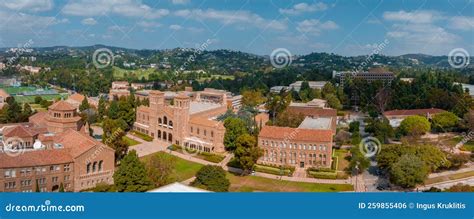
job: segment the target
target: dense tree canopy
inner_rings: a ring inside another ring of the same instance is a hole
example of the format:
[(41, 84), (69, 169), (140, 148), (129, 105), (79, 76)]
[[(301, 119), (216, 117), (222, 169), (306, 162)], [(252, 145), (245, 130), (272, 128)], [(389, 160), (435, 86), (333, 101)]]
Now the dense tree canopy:
[(113, 178), (118, 192), (144, 192), (148, 190), (152, 187), (153, 182), (148, 177), (145, 165), (139, 159), (137, 154), (135, 150), (132, 150), (122, 159), (119, 166), (115, 172)]
[(196, 179), (191, 183), (191, 185), (208, 190), (216, 192), (224, 192), (228, 191), (230, 185), (230, 181), (226, 178), (226, 172), (222, 167), (213, 165), (206, 165), (199, 170), (196, 175)]

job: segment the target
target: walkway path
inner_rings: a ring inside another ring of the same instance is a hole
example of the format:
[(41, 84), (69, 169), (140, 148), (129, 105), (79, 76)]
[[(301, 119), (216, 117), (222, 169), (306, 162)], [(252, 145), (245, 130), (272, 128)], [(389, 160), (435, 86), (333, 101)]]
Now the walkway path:
[[(180, 158), (205, 165), (217, 165), (222, 166), (224, 170), (240, 174), (242, 170), (236, 168), (228, 167), (226, 164), (233, 158), (233, 154), (227, 154), (223, 161), (217, 164), (204, 160), (194, 157), (190, 154), (183, 154), (175, 151), (171, 151), (166, 149), (166, 145), (158, 141), (148, 142), (138, 139), (141, 143), (130, 148), (137, 151), (139, 158), (160, 151), (164, 151)], [(350, 176), (348, 179), (321, 179), (301, 177), (293, 176), (294, 177), (283, 176), (279, 176), (271, 174), (263, 173), (259, 172), (255, 172), (255, 176), (263, 177), (273, 179), (278, 179), (296, 182), (318, 183), (327, 184), (355, 184)], [(184, 183), (190, 183), (193, 179), (189, 179), (182, 182)], [(127, 135), (129, 137), (133, 137), (135, 136)]]

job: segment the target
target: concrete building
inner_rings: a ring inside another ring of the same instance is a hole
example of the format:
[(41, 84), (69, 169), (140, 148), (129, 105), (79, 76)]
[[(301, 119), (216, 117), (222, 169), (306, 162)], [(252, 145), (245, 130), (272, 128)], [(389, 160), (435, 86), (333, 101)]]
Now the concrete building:
[(392, 127), (399, 127), (401, 122), (406, 118), (406, 117), (415, 115), (424, 116), (431, 120), (432, 116), (446, 111), (441, 109), (431, 108), (429, 109), (420, 109), (402, 110), (398, 110), (384, 111), (383, 115), (389, 122)]
[(258, 146), (263, 149), (264, 155), (260, 158), (258, 162), (265, 165), (289, 166), (293, 166), (297, 168), (318, 167), (331, 167), (332, 158), (333, 134), (331, 130), (322, 130), (298, 128), (281, 127), (273, 126), (265, 126), (260, 130)]
[(63, 100), (51, 105), (47, 112), (38, 113), (30, 117), (30, 123), (5, 124), (0, 127), (0, 136), (2, 140), (0, 146), (0, 192), (34, 192), (37, 188), (43, 192), (57, 192), (62, 184), (66, 191), (72, 191), (76, 192), (94, 187), (99, 183), (112, 184), (115, 165), (114, 150), (89, 136), (76, 113), (76, 109)]
[(333, 78), (339, 79), (339, 83), (342, 87), (343, 86), (347, 80), (360, 79), (370, 82), (377, 81), (382, 81), (382, 82), (390, 84), (393, 80), (395, 77), (393, 73), (382, 68), (373, 68), (368, 71), (361, 72), (353, 71), (340, 71), (342, 72), (333, 71)]
[[(322, 89), (326, 83), (329, 83), (326, 81), (307, 81), (311, 89)], [(297, 81), (289, 85), (289, 90), (293, 89), (294, 90), (298, 92), (300, 91), (303, 81)]]
[(181, 94), (173, 98), (173, 105), (166, 103), (164, 93), (160, 91), (151, 91), (148, 96), (150, 102), (149, 107), (145, 106), (137, 107), (136, 118), (133, 129), (151, 136), (157, 141), (164, 143), (180, 145), (189, 148), (207, 152), (217, 153), (221, 153), (225, 151), (223, 143), (225, 128), (222, 123), (215, 120), (216, 117), (226, 112), (227, 108), (225, 93), (219, 93), (200, 95), (193, 100), (188, 96)]
[(130, 95), (130, 86), (128, 82), (126, 81), (114, 81), (113, 83), (112, 81), (112, 86), (110, 90), (109, 91), (109, 100), (111, 100), (115, 97), (119, 98), (123, 96), (126, 97)]

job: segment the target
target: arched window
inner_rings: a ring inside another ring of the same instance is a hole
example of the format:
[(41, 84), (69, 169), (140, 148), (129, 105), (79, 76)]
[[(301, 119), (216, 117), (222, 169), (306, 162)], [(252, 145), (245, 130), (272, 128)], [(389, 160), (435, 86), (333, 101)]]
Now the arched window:
[(168, 122), (168, 120), (166, 116), (164, 116), (163, 121), (164, 124), (166, 125)]
[(103, 169), (103, 161), (101, 161), (103, 160), (99, 161), (99, 168), (98, 170), (100, 173)]
[(163, 132), (163, 140), (167, 140), (167, 133), (165, 132)]
[(170, 125), (168, 126), (173, 127), (173, 123), (170, 119), (169, 124)]
[(162, 119), (160, 118), (158, 118), (158, 122), (161, 126), (162, 123)]
[(93, 164), (92, 171), (95, 172), (97, 171), (97, 162), (94, 162)]
[(90, 173), (91, 169), (91, 163), (87, 163), (87, 169), (86, 167), (87, 174)]
[(158, 130), (157, 135), (158, 138), (161, 138), (161, 132), (162, 131)]
[(170, 141), (171, 143), (172, 139), (172, 134), (170, 132), (168, 135), (168, 141)]

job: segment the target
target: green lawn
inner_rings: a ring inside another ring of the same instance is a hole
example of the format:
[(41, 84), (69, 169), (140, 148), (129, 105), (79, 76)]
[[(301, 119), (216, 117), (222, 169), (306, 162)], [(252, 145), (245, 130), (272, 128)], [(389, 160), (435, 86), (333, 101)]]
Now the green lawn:
[(228, 79), (233, 80), (235, 79), (235, 76), (231, 75), (212, 75), (209, 77), (203, 77), (198, 79), (199, 82), (203, 82), (207, 80), (214, 79), (222, 78), (224, 80)]
[(465, 172), (453, 174), (446, 176), (442, 176), (429, 179), (428, 178), (425, 182), (425, 184), (430, 184), (437, 183), (445, 181), (454, 180), (459, 179), (466, 178), (474, 176), (474, 171), (467, 171), (469, 172)]
[(122, 69), (118, 67), (114, 66), (113, 69), (113, 74), (114, 78), (119, 79), (125, 79), (127, 75), (128, 76), (135, 76), (139, 79), (143, 78), (142, 77), (148, 78), (150, 74), (155, 72), (155, 69), (150, 68), (148, 69), (144, 69), (130, 70)]
[(152, 154), (148, 155), (139, 159), (143, 160), (142, 161), (146, 162), (148, 158), (155, 155), (158, 153), (162, 153), (166, 154), (166, 156), (170, 156), (175, 157), (176, 161), (176, 164), (175, 169), (172, 175), (170, 176), (173, 182), (177, 182), (186, 180), (195, 176), (195, 175), (198, 171), (203, 165), (182, 159), (178, 157), (169, 154), (165, 152), (159, 152)]
[[(474, 152), (474, 141), (467, 141), (467, 142), (463, 144), (463, 145), (460, 149), (464, 151), (469, 151)], [(460, 136), (459, 136), (452, 138), (449, 142), (450, 145), (453, 146), (461, 142), (464, 139)]]
[(259, 191), (268, 192), (332, 192), (353, 191), (353, 186), (349, 184), (325, 184), (313, 183), (297, 182), (278, 180), (255, 176), (237, 176), (228, 172), (227, 177), (230, 180), (231, 184), (229, 191), (234, 192), (255, 192)]
[(336, 149), (335, 152), (335, 156), (339, 157), (338, 158), (338, 170), (337, 168), (338, 174), (338, 178), (347, 178), (348, 176), (347, 169), (349, 165), (349, 161), (345, 158), (349, 155), (349, 151), (345, 149)]
[[(14, 96), (16, 101), (20, 103), (34, 103), (34, 100), (36, 96)], [(66, 94), (54, 94), (52, 95), (38, 95), (40, 96), (44, 99), (49, 100), (47, 101), (55, 100), (55, 99), (63, 97), (65, 99), (67, 99), (68, 95)]]
[(128, 146), (132, 146), (136, 145), (141, 143), (140, 142), (130, 138), (126, 136), (123, 136), (123, 140), (127, 142)]

